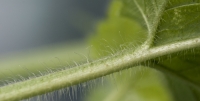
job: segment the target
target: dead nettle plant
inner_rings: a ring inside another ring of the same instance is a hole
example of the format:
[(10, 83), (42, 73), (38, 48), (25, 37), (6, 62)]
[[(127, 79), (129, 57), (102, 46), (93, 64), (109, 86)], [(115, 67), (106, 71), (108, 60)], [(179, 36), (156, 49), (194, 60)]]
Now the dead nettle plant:
[[(0, 97), (1, 101), (15, 101), (54, 91), (59, 89), (75, 85), (116, 72), (120, 72), (125, 69), (132, 68), (145, 68), (149, 67), (155, 69), (166, 75), (167, 82), (174, 100), (179, 101), (200, 101), (200, 78), (199, 74), (200, 68), (200, 56), (199, 52), (200, 40), (200, 27), (199, 29), (200, 21), (200, 0), (114, 0), (109, 11), (107, 19), (99, 24), (96, 38), (92, 38), (93, 45), (98, 52), (94, 53), (97, 55), (100, 53), (101, 58), (92, 62), (88, 62), (82, 65), (77, 65), (76, 67), (53, 72), (48, 74), (22, 81), (0, 87)], [(135, 82), (129, 82), (119, 87), (118, 91), (114, 91), (113, 95), (105, 99), (105, 101), (118, 101), (115, 99), (120, 99), (118, 95), (126, 95), (126, 92)], [(101, 45), (96, 39), (103, 39), (105, 43)], [(105, 52), (112, 52), (109, 55)], [(134, 81), (134, 77), (130, 79)], [(148, 73), (149, 72), (144, 72), (143, 74)], [(136, 74), (135, 80), (138, 76)], [(97, 50), (103, 50), (100, 52)]]

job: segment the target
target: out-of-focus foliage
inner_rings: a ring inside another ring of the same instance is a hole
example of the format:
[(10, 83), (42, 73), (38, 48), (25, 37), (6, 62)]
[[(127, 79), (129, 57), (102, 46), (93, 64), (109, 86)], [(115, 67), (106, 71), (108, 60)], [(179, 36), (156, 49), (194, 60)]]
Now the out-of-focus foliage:
[[(6, 80), (10, 78), (17, 80), (21, 80), (21, 77), (27, 78), (32, 76), (37, 75), (37, 76), (41, 75), (40, 73), (46, 74), (50, 73), (48, 71), (48, 69), (52, 69), (52, 71), (56, 70), (59, 68), (65, 68), (62, 66), (69, 67), (69, 64), (74, 64), (73, 60), (80, 61), (85, 61), (85, 58), (82, 56), (80, 54), (87, 54), (87, 50), (83, 48), (87, 47), (86, 46), (85, 44), (77, 44), (77, 42), (72, 42), (70, 45), (66, 44), (67, 43), (56, 45), (54, 46), (41, 48), (33, 50), (19, 52), (6, 57), (1, 57), (0, 60), (0, 66), (1, 64), (0, 73), (0, 80)], [(1, 85), (4, 83), (7, 84), (4, 82), (0, 82), (0, 86)], [(79, 54), (75, 54), (78, 53), (80, 53)]]
[[(153, 36), (153, 40), (151, 40), (150, 47), (154, 47), (168, 44), (186, 40), (192, 38), (199, 37), (199, 27), (200, 1), (198, 0), (113, 0), (111, 7), (108, 14), (108, 18), (100, 23), (97, 29), (97, 35), (92, 42), (94, 46), (96, 54), (100, 52), (100, 57), (109, 54), (107, 53), (113, 54), (118, 52), (122, 52), (128, 48), (133, 50), (143, 42), (147, 39)], [(189, 50), (172, 54), (168, 56), (160, 57), (154, 60), (153, 64), (154, 68), (160, 68), (166, 76), (170, 87), (171, 93), (176, 101), (200, 101), (200, 92), (199, 81), (200, 80), (199, 73), (199, 48)], [(159, 96), (154, 96), (158, 100), (163, 101), (172, 99), (163, 99)], [(148, 82), (148, 79), (144, 82), (136, 82), (141, 85)], [(151, 89), (146, 90), (151, 90), (152, 94), (157, 92)], [(164, 97), (169, 97), (167, 92), (162, 91), (166, 93)], [(126, 83), (132, 84), (130, 79)], [(145, 95), (145, 89), (141, 95), (141, 96)], [(122, 76), (129, 78), (126, 74)], [(133, 76), (132, 79), (138, 81)], [(146, 71), (153, 72), (150, 69)], [(122, 99), (119, 101), (123, 101), (126, 99)], [(134, 87), (129, 87), (129, 89), (134, 88)], [(154, 75), (158, 75), (155, 72)], [(117, 80), (121, 79), (117, 77)], [(160, 87), (164, 89), (166, 87)], [(109, 94), (105, 95), (109, 97)], [(155, 78), (158, 80), (160, 78)], [(154, 82), (153, 80), (150, 82)], [(161, 86), (157, 86), (158, 88)], [(134, 90), (137, 91), (137, 89)]]
[[(200, 69), (199, 48), (196, 46), (200, 43), (199, 24), (200, 0), (112, 0), (108, 14), (108, 18), (100, 22), (97, 27), (96, 36), (93, 36), (90, 40), (90, 44), (92, 44), (94, 49), (92, 58), (110, 56), (109, 58), (105, 58), (103, 62), (101, 60), (90, 63), (89, 60), (84, 70), (92, 74), (85, 78), (79, 68), (74, 69), (78, 71), (73, 71), (73, 73), (77, 73), (78, 76), (75, 75), (75, 80), (78, 77), (84, 77), (76, 82), (81, 82), (92, 79), (105, 75), (107, 75), (102, 73), (108, 70), (107, 74), (113, 73), (105, 77), (104, 78), (104, 86), (96, 89), (92, 92), (86, 100), (89, 101), (130, 101), (134, 100), (139, 101), (196, 101), (200, 101), (200, 78), (199, 73)], [(142, 64), (127, 70), (119, 71), (119, 69), (124, 69), (131, 65), (130, 61), (135, 63), (131, 64), (135, 66), (137, 61), (138, 61)], [(14, 89), (24, 88), (20, 84)], [(155, 70), (147, 67), (155, 68), (163, 72), (162, 73)], [(66, 74), (59, 73), (65, 78)], [(187, 48), (197, 47), (195, 49), (189, 49)], [(106, 65), (110, 63), (116, 66)], [(51, 76), (57, 78), (58, 77), (52, 74)], [(97, 68), (101, 66), (104, 70)], [(119, 73), (114, 73), (117, 69)], [(95, 72), (89, 70), (98, 70)], [(10, 89), (7, 98), (10, 92), (13, 93)], [(122, 55), (122, 59), (118, 55)], [(132, 58), (136, 55), (136, 59)], [(18, 96), (18, 92), (14, 94)], [(113, 62), (108, 59), (113, 59)], [(97, 66), (99, 62), (100, 66)], [(163, 74), (166, 74), (165, 78)], [(145, 55), (142, 54), (144, 51)], [(99, 73), (101, 74), (94, 76)], [(142, 46), (141, 44), (145, 42)], [(115, 59), (120, 61), (115, 61)], [(117, 66), (114, 64), (117, 63)], [(133, 50), (137, 49), (137, 51)]]
[(108, 17), (104, 20), (100, 22), (99, 23), (95, 34), (96, 35), (91, 38), (91, 44), (93, 45), (96, 55), (99, 54), (100, 54), (100, 56), (111, 54), (111, 53), (114, 54), (114, 52), (119, 52), (119, 50), (121, 51), (131, 47), (136, 47), (146, 40), (147, 34), (146, 30), (143, 30), (142, 26), (141, 26), (133, 20), (125, 16), (122, 16), (120, 11), (123, 6), (121, 2), (117, 1), (114, 1), (110, 6), (110, 8), (108, 12)]
[[(166, 88), (167, 88), (165, 84), (164, 85), (163, 75), (152, 69), (148, 68), (142, 66), (142, 67), (138, 66), (128, 70), (122, 71), (119, 73), (111, 74), (115, 76), (108, 79), (108, 77), (104, 78), (106, 82), (104, 86), (94, 90), (86, 101), (141, 101), (171, 101), (171, 97), (169, 93)], [(97, 27), (96, 36), (95, 36), (91, 38), (93, 46), (94, 51), (94, 55), (101, 56), (99, 57), (104, 56), (111, 55), (118, 52), (123, 52), (123, 50), (125, 50), (129, 48), (134, 49), (139, 46), (146, 40), (148, 32), (138, 23), (134, 20), (128, 17), (121, 14), (121, 11), (124, 5), (123, 5), (121, 1), (116, 1), (114, 0), (111, 4), (109, 9), (108, 16), (107, 18), (99, 23)], [(116, 80), (111, 80), (114, 79)]]

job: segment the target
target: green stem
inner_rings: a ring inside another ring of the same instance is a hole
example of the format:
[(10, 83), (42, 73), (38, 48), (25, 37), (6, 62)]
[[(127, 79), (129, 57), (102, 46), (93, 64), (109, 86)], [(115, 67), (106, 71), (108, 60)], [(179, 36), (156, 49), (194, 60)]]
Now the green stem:
[[(147, 13), (146, 15), (142, 7), (138, 4), (137, 0), (134, 0), (134, 2), (136, 6), (140, 12), (144, 20), (147, 27), (148, 33), (148, 39), (144, 42), (143, 47), (144, 45), (144, 49), (147, 49), (152, 46), (154, 41), (153, 40), (155, 39), (155, 35), (158, 28), (158, 26), (162, 17), (163, 14), (166, 6), (167, 4), (167, 0), (164, 0), (160, 6), (159, 4), (159, 8), (161, 9), (157, 9), (155, 8), (155, 13), (154, 20), (152, 22), (148, 21)], [(157, 6), (155, 2), (156, 1), (152, 1), (154, 6), (153, 7), (156, 7)]]
[(10, 101), (23, 99), (28, 98), (34, 96), (52, 91), (66, 87), (67, 87), (90, 80), (96, 78), (116, 72), (133, 66), (143, 62), (150, 59), (180, 51), (185, 50), (190, 48), (194, 48), (200, 46), (200, 37), (196, 38), (169, 44), (145, 50), (140, 50), (140, 49), (133, 51), (128, 51), (128, 52), (103, 59), (90, 63), (85, 64), (74, 68), (53, 73), (48, 75), (35, 78), (28, 80), (3, 87), (0, 88), (0, 99), (3, 101)]

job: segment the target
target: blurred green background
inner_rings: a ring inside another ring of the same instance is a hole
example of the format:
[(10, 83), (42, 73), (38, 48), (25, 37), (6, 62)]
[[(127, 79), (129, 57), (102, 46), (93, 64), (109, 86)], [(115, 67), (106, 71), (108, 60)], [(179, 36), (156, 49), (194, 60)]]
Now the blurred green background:
[[(108, 0), (69, 0), (57, 1), (49, 0), (41, 1), (37, 0), (33, 1), (16, 1), (0, 1), (0, 8), (2, 13), (1, 18), (2, 22), (1, 27), (2, 27), (0, 41), (0, 63), (1, 67), (0, 75), (1, 85), (7, 84), (16, 80), (16, 82), (22, 80), (22, 77), (26, 78), (50, 73), (59, 69), (76, 66), (77, 65), (87, 61), (92, 61), (92, 58), (97, 57), (103, 57), (115, 52), (121, 52), (131, 47), (136, 47), (146, 40), (146, 35), (147, 33), (145, 29), (133, 19), (128, 18), (120, 13), (122, 5), (120, 1), (116, 0), (110, 5)], [(131, 100), (140, 101), (172, 101), (171, 96), (167, 88), (166, 82), (163, 75), (158, 71), (144, 67), (139, 66), (134, 68), (109, 75), (104, 78), (103, 86), (98, 85), (102, 83), (101, 78), (87, 83), (82, 84), (84, 91), (82, 91), (82, 88), (78, 88), (75, 92), (73, 87), (68, 89), (68, 93), (60, 95), (59, 91), (52, 94), (53, 99), (47, 97), (47, 101), (69, 101), (84, 101), (82, 100), (91, 101), (133, 101)], [(45, 96), (41, 96), (39, 100), (46, 100)], [(31, 101), (37, 100), (37, 97), (30, 100)], [(86, 94), (87, 98), (83, 98)], [(40, 74), (41, 71), (44, 74)], [(97, 89), (93, 89), (96, 87), (97, 85)], [(88, 90), (89, 94), (86, 93)]]
[[(90, 35), (95, 30), (96, 24), (99, 20), (104, 18), (107, 10), (107, 7), (110, 1), (108, 0), (57, 0), (59, 1), (51, 0), (1, 0), (0, 3), (0, 68), (0, 77), (1, 85), (7, 84), (15, 79), (16, 81), (21, 78), (18, 75), (25, 77), (33, 76), (31, 73), (37, 72), (34, 74), (39, 75), (37, 69), (40, 68), (40, 71), (45, 71), (49, 68), (60, 67), (67, 67), (69, 62), (74, 60), (80, 59), (85, 60), (85, 57), (81, 54), (89, 54), (86, 43), (86, 37)], [(57, 99), (57, 101), (64, 101), (69, 100), (69, 97), (64, 96), (60, 99)], [(78, 99), (73, 99), (73, 101), (83, 101), (78, 96)]]

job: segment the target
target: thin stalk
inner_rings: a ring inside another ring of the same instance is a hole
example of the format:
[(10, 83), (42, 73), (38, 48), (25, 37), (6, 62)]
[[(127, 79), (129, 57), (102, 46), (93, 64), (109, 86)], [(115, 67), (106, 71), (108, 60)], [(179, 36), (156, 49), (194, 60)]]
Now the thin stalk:
[(130, 51), (110, 57), (105, 58), (94, 62), (85, 64), (74, 68), (57, 72), (44, 76), (35, 78), (28, 80), (3, 87), (0, 88), (0, 99), (3, 101), (10, 101), (23, 99), (42, 94), (59, 89), (66, 87), (68, 87), (74, 85), (93, 79), (119, 71), (133, 66), (143, 62), (147, 60), (151, 59), (165, 55), (184, 50), (191, 48), (194, 48), (200, 46), (200, 37), (196, 38), (169, 44), (145, 50), (141, 50), (139, 49), (134, 51)]

